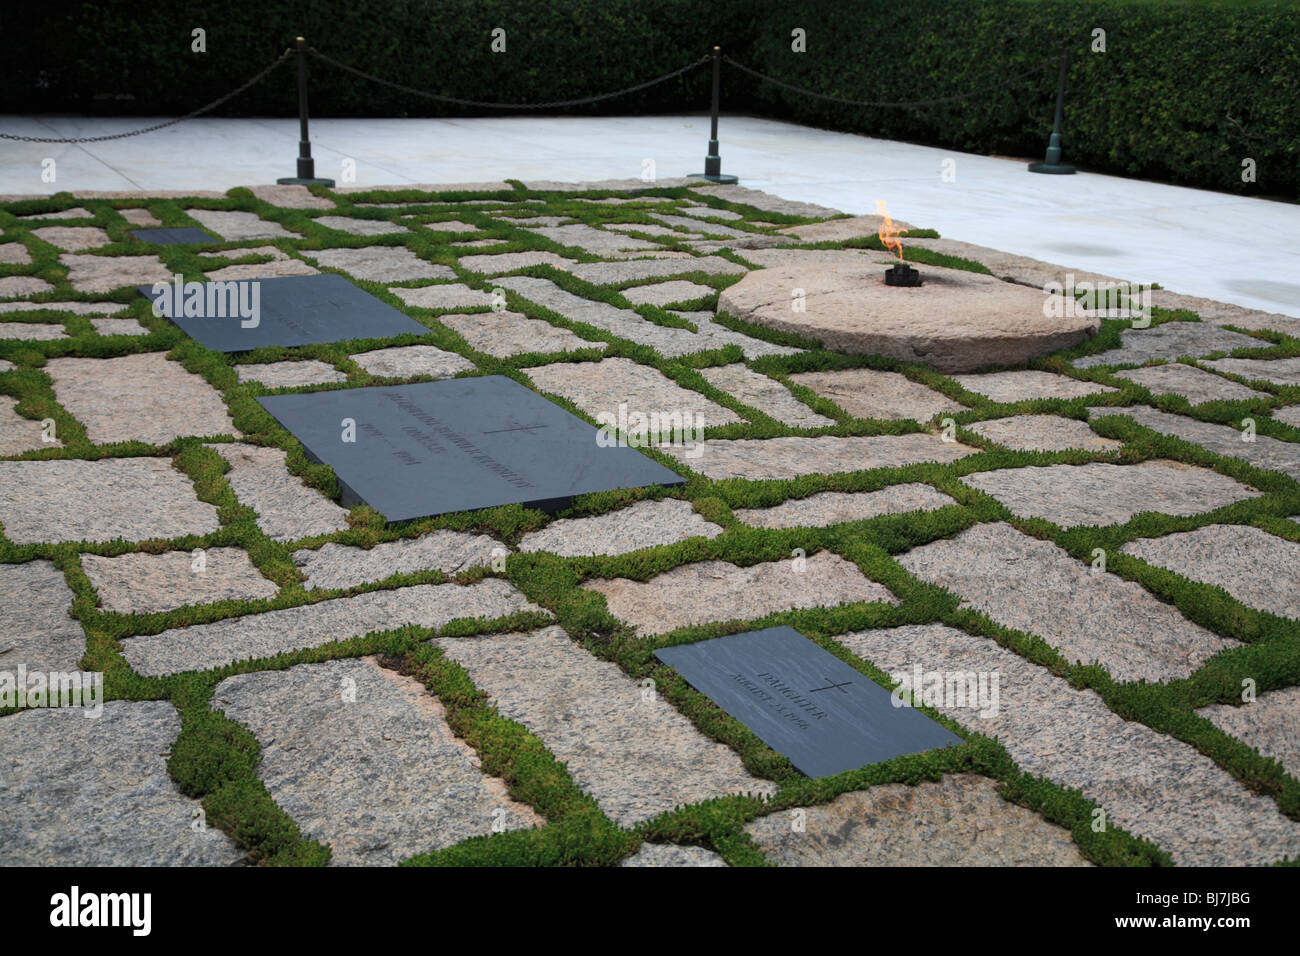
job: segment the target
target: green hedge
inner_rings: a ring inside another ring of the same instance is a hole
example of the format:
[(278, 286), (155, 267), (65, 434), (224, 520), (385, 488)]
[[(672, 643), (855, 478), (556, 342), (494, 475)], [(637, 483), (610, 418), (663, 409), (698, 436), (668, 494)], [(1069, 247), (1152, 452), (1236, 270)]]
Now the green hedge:
[[(0, 108), (7, 112), (65, 112), (178, 116), (229, 91), (286, 48), (296, 33), (343, 62), (416, 88), (467, 98), (522, 102), (575, 98), (627, 86), (690, 62), (717, 42), (732, 56), (762, 72), (831, 95), (893, 101), (956, 95), (1025, 72), (1067, 46), (1075, 52), (1067, 100), (1065, 158), (1088, 168), (1228, 191), (1297, 197), (1300, 184), (1300, 2), (1106, 0), (655, 0), (362, 0), (333, 4), (301, 0), (178, 0), (143, 14), (137, 0), (51, 1), (34, 10), (8, 3), (0, 14), (0, 35), (24, 39), (6, 46), (6, 69), (0, 72)], [(950, 104), (905, 109), (870, 109), (820, 101), (780, 89), (728, 68), (724, 78), (724, 107), (822, 126), (978, 152), (1039, 157), (1050, 132), (1056, 69), (1049, 65), (1022, 83)], [(318, 63), (311, 78), (312, 112), (319, 116), (434, 116), (472, 113), (387, 89)], [(689, 112), (708, 106), (708, 70), (702, 69), (644, 91), (571, 113)], [(213, 115), (293, 115), (296, 102), (292, 70), (282, 70)], [(507, 53), (490, 52), (490, 33), (498, 25), (507, 31)], [(190, 52), (191, 30), (206, 29), (208, 53)], [(791, 52), (791, 29), (807, 30), (807, 53)], [(1091, 30), (1106, 29), (1107, 52), (1090, 53)], [(1242, 183), (1242, 159), (1255, 159), (1258, 182)]]

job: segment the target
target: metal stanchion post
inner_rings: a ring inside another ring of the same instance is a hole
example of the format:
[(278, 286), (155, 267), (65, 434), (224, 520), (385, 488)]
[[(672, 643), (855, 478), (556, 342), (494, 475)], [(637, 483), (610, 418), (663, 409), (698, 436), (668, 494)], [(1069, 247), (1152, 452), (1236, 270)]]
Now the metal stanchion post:
[(720, 72), (721, 60), (720, 47), (715, 45), (713, 49), (713, 58), (711, 130), (705, 164), (705, 171), (701, 174), (689, 174), (693, 177), (704, 178), (712, 182), (719, 183), (733, 184), (738, 182), (738, 177), (721, 174), (721, 160), (718, 139), (718, 123), (720, 103)]
[(297, 177), (276, 179), (278, 184), (292, 184), (303, 185), (318, 184), (330, 187), (335, 186), (335, 180), (316, 177), (309, 138), (308, 121), (308, 90), (305, 39), (299, 35), (296, 39), (298, 72), (298, 92), (300, 131), (299, 154), (297, 160)]
[(1068, 50), (1063, 53), (1060, 68), (1053, 131), (1050, 136), (1044, 162), (1028, 163), (1028, 171), (1049, 174), (1072, 174), (1076, 172), (1074, 165), (1062, 164), (1061, 131), (1066, 78), (1068, 70), (1069, 54)]

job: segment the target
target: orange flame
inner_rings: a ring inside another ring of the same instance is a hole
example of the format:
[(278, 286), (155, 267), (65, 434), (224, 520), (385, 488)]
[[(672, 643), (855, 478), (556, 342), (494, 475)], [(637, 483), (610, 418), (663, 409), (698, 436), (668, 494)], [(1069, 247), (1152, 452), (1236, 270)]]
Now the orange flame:
[(898, 238), (899, 231), (886, 210), (886, 202), (882, 200), (876, 200), (877, 211), (883, 217), (883, 221), (878, 231), (878, 235), (883, 245), (896, 254), (901, 262), (903, 259), (903, 252), (901, 243)]

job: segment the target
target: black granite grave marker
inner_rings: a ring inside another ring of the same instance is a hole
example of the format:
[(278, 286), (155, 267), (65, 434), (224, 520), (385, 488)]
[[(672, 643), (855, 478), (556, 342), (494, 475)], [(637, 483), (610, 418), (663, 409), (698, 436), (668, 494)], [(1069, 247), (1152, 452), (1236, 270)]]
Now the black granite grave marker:
[[(140, 292), (160, 306), (163, 315), (204, 346), (220, 352), (242, 352), (265, 346), (291, 347), (368, 338), (387, 338), (405, 334), (424, 335), (430, 330), (335, 273), (232, 281), (228, 283), (188, 283), (180, 293), (173, 283), (156, 296), (151, 286), (138, 286)], [(179, 299), (182, 306), (193, 289), (200, 290), (204, 316), (184, 315), (175, 307)], [(256, 320), (232, 314), (234, 301), (245, 303), (257, 302)], [(216, 286), (226, 286), (229, 293), (219, 296)], [(252, 294), (251, 283), (258, 284), (256, 300)]]
[(182, 244), (208, 244), (222, 241), (197, 228), (187, 227), (180, 228), (133, 229), (129, 231), (130, 235), (139, 240), (152, 243), (165, 245)]
[(483, 376), (407, 385), (371, 387), (258, 398), (259, 403), (301, 442), (308, 456), (333, 468), (341, 484), (344, 505), (366, 502), (390, 522), (516, 503), (550, 512), (562, 510), (576, 494), (650, 485), (677, 486), (685, 479), (630, 447), (601, 447), (597, 442), (597, 429), (506, 376)]
[(896, 707), (890, 692), (789, 627), (776, 627), (656, 650), (656, 657), (679, 672), (691, 685), (745, 725), (773, 749), (788, 757), (799, 771), (811, 777), (829, 776), (899, 756), (960, 743), (959, 738), (918, 710), (908, 706)]

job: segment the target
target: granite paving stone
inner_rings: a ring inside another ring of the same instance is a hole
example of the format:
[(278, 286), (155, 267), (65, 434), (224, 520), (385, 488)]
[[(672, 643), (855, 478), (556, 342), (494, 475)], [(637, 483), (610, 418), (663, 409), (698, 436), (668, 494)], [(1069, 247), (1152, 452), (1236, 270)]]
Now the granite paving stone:
[(1261, 434), (1254, 435), (1252, 441), (1244, 440), (1245, 432), (1232, 426), (1199, 421), (1190, 417), (1164, 412), (1144, 406), (1093, 409), (1093, 420), (1105, 415), (1121, 415), (1159, 433), (1176, 437), (1200, 446), (1214, 453), (1243, 460), (1258, 468), (1277, 471), (1300, 481), (1300, 443), (1283, 441)]
[(792, 382), (803, 386), (832, 401), (853, 417), (875, 419), (911, 419), (924, 422), (941, 413), (966, 411), (966, 407), (945, 395), (899, 373), (865, 368), (798, 373), (789, 376)]
[(1300, 405), (1296, 405), (1275, 410), (1272, 414), (1272, 418), (1278, 421), (1296, 428), (1300, 428)]
[[(171, 282), (173, 278), (172, 270), (155, 255), (109, 256), (101, 255), (64, 253), (59, 256), (60, 263), (68, 268), (68, 281), (74, 289), (83, 292), (106, 292), (123, 287), (153, 284), (159, 282)], [(115, 310), (123, 307), (115, 306)]]
[(538, 226), (535, 230), (537, 234), (560, 245), (580, 248), (587, 252), (599, 255), (611, 252), (629, 250), (652, 250), (660, 248), (656, 243), (615, 232), (600, 229), (584, 224)]
[(673, 259), (669, 260), (641, 259), (618, 262), (605, 262), (583, 263), (570, 267), (569, 271), (578, 278), (597, 285), (610, 285), (655, 278), (662, 278), (689, 272), (699, 272), (721, 275), (734, 275), (743, 274), (747, 271), (743, 266), (718, 256), (692, 257), (686, 260)]
[(1012, 403), (1035, 399), (1068, 399), (1097, 394), (1115, 392), (1119, 389), (1095, 383), (1081, 381), (1053, 373), (1033, 370), (1024, 370), (981, 374), (950, 376), (966, 390), (980, 394), (997, 403)]
[(303, 360), (239, 365), (234, 367), (239, 383), (257, 382), (269, 388), (293, 387), (344, 382), (347, 376), (327, 363), (316, 360)]
[(1121, 524), (1146, 511), (1179, 516), (1203, 514), (1247, 498), (1257, 497), (1262, 493), (1216, 472), (1170, 460), (1156, 460), (1127, 465), (1094, 462), (1081, 465), (1063, 464), (1004, 469), (961, 477), (963, 483), (993, 496), (1017, 515), (1042, 518), (1064, 527)]
[(6, 321), (0, 323), (0, 339), (9, 339), (33, 341), (48, 341), (68, 337), (62, 322), (45, 322), (41, 323), (27, 322)]
[(30, 253), (24, 244), (20, 242), (0, 243), (0, 264), (9, 265), (26, 265), (32, 262)]
[(80, 206), (53, 213), (38, 213), (18, 216), (19, 219), (24, 221), (50, 219), (70, 219), (93, 218), (94, 214)]
[(963, 427), (999, 444), (1018, 451), (1037, 451), (1048, 452), (1075, 449), (1104, 452), (1122, 447), (1123, 442), (1098, 436), (1085, 422), (1048, 414), (1029, 414), (989, 420), (968, 424)]
[(674, 311), (674, 314), (694, 324), (698, 331), (692, 340), (673, 341), (658, 350), (668, 358), (702, 349), (717, 349), (734, 344), (740, 348), (745, 358), (750, 360), (771, 355), (792, 355), (805, 351), (798, 348), (774, 344), (730, 329), (714, 321), (714, 313), (705, 311)]
[(744, 219), (742, 214), (728, 209), (702, 205), (682, 207), (678, 210), (685, 215), (700, 218), (714, 218), (731, 221)]
[(1154, 394), (1171, 393), (1181, 395), (1193, 405), (1215, 400), (1249, 400), (1254, 398), (1269, 397), (1268, 393), (1260, 392), (1230, 380), (1181, 363), (1166, 364), (1116, 372), (1115, 376), (1127, 379), (1147, 388)]
[(312, 220), (316, 224), (331, 229), (359, 236), (374, 236), (408, 232), (407, 226), (387, 220), (362, 219), (345, 216), (322, 216)]
[(664, 499), (657, 501), (644, 501), (607, 513), (588, 517), (559, 519), (540, 530), (524, 535), (518, 546), (521, 552), (546, 551), (565, 557), (623, 554), (645, 548), (671, 544), (697, 536), (712, 538), (722, 533), (722, 528), (697, 514), (688, 500)]
[(111, 302), (8, 302), (0, 304), (0, 314), (13, 312), (47, 310), (87, 315), (110, 315), (126, 310), (127, 306), (119, 303)]
[(2, 718), (4, 732), (0, 734), (0, 797), (7, 810), (0, 818), (0, 866), (67, 866), (71, 860), (84, 867), (232, 866), (243, 863), (246, 855), (216, 826), (192, 826), (201, 810), (200, 801), (182, 795), (168, 773), (167, 757), (181, 729), (181, 718), (169, 701), (114, 701), (105, 702), (100, 717), (89, 719), (75, 707), (33, 709)]
[(43, 241), (69, 252), (76, 252), (109, 244), (111, 240), (105, 230), (97, 227), (48, 226), (32, 230), (32, 234)]
[[(16, 275), (0, 278), (0, 297), (7, 298), (24, 297), (53, 290), (53, 286), (45, 280), (35, 276)], [(94, 291), (104, 291), (99, 288)]]
[[(21, 663), (30, 671), (75, 671), (86, 647), (86, 640), (81, 625), (71, 614), (74, 596), (62, 573), (48, 560), (38, 559), (16, 564), (0, 564), (0, 618), (4, 623), (0, 641), (0, 668), (11, 670)], [(4, 784), (0, 779), (0, 794)]]
[(364, 593), (353, 597), (331, 599), (308, 605), (253, 614), (123, 639), (123, 656), (139, 674), (154, 676), (220, 667), (244, 659), (258, 659), (409, 626), (439, 630), (452, 620), (480, 618), (492, 620), (524, 611), (542, 612), (505, 581), (490, 577), (468, 587), (457, 584), (423, 585)]
[(551, 252), (530, 250), (521, 252), (465, 256), (459, 257), (459, 262), (462, 267), (471, 271), (488, 275), (500, 274), (527, 267), (543, 264), (565, 269), (576, 261)]
[(635, 305), (648, 304), (664, 306), (674, 303), (693, 301), (714, 294), (715, 290), (708, 286), (686, 281), (677, 280), (632, 287), (622, 291), (623, 297)]
[(18, 544), (114, 540), (141, 541), (207, 534), (218, 530), (216, 507), (198, 499), (189, 478), (174, 468), (171, 459), (145, 457), (87, 460), (16, 461), (0, 462), (0, 518), (6, 538)]
[(130, 224), (137, 227), (161, 227), (162, 223), (147, 209), (142, 208), (118, 209), (119, 214)]
[(543, 354), (573, 351), (585, 348), (603, 350), (607, 343), (583, 339), (571, 330), (553, 325), (543, 320), (530, 318), (520, 313), (506, 311), (468, 314), (446, 314), (438, 317), (439, 322), (460, 334), (473, 349), (500, 358), (528, 352)]
[(492, 306), (493, 298), (490, 292), (473, 289), (463, 283), (445, 283), (415, 288), (394, 288), (389, 290), (408, 305), (420, 308), (437, 309), (454, 309), (472, 307)]
[(0, 395), (0, 456), (6, 457), (20, 455), (26, 451), (61, 446), (61, 441), (46, 442), (43, 437), (45, 433), (41, 420), (23, 417), (16, 412), (17, 399), (10, 396)]
[(1033, 538), (1004, 523), (975, 525), (952, 538), (917, 547), (896, 558), (903, 568), (928, 583), (941, 586), (959, 596), (965, 608), (982, 612), (1001, 625), (1040, 636), (1073, 663), (1100, 663), (1117, 681), (1164, 681), (1187, 677), (1214, 654), (1239, 645), (1191, 622), (1137, 584), (1073, 558), (1055, 544)]
[(510, 798), (504, 780), (483, 774), (476, 752), (449, 729), (443, 705), (417, 681), (381, 667), (373, 657), (298, 665), (287, 670), (238, 675), (224, 680), (214, 691), (213, 706), (250, 730), (263, 746), (257, 774), (273, 797), (309, 836), (329, 845), (332, 865), (394, 865), (418, 853), (442, 849), (467, 838), (532, 827), (545, 823), (531, 808)]
[(1300, 823), (1284, 817), (1271, 797), (1256, 795), (1193, 746), (1112, 713), (1092, 689), (1074, 689), (1062, 678), (983, 637), (976, 637), (942, 625), (933, 624), (847, 633), (835, 639), (849, 650), (890, 674), (910, 672), (918, 662), (928, 672), (999, 673), (1000, 699), (997, 714), (981, 717), (978, 709), (942, 705), (936, 708), (971, 731), (996, 738), (1025, 773), (1043, 777), (1063, 787), (1076, 789), (1106, 812), (1107, 822), (1158, 844), (1180, 865), (1266, 865), (1287, 856), (1300, 856)]
[(913, 786), (896, 783), (841, 794), (828, 804), (803, 808), (802, 829), (795, 831), (789, 813), (774, 813), (752, 821), (744, 827), (770, 861), (780, 866), (1087, 866), (1068, 830), (1050, 823), (1032, 811), (1006, 801), (998, 794), (996, 782), (986, 777), (966, 773), (944, 775), (940, 781), (922, 781)]
[(99, 597), (101, 610), (123, 614), (146, 614), (173, 610), (178, 607), (230, 600), (262, 600), (275, 597), (279, 589), (273, 582), (262, 576), (242, 548), (215, 547), (193, 551), (169, 551), (157, 554), (144, 552), (128, 553), (113, 557), (85, 554), (81, 557), (82, 567)]
[(320, 266), (342, 270), (357, 278), (385, 283), (427, 279), (454, 279), (456, 273), (446, 265), (432, 263), (422, 259), (405, 247), (397, 246), (370, 246), (359, 248), (326, 249), (317, 251), (304, 251), (304, 255), (314, 260)]
[(955, 499), (923, 483), (905, 483), (870, 492), (823, 492), (799, 499), (791, 499), (773, 507), (746, 509), (733, 509), (733, 515), (744, 524), (759, 528), (823, 527), (839, 523), (869, 519), (885, 515), (935, 509), (957, 504)]
[(243, 443), (225, 443), (208, 445), (231, 465), (225, 477), (239, 502), (256, 512), (258, 526), (273, 540), (286, 541), (337, 532), (347, 527), (347, 511), (287, 471), (285, 451)]
[(726, 863), (719, 855), (702, 847), (667, 844), (643, 843), (637, 851), (619, 863), (619, 867), (726, 867)]
[(947, 442), (927, 432), (902, 435), (856, 436), (781, 437), (768, 439), (708, 439), (691, 449), (668, 447), (663, 449), (693, 470), (713, 479), (744, 478), (755, 480), (787, 479), (809, 474), (826, 474), (901, 466), (925, 462), (949, 463), (977, 452), (974, 448), (955, 442)]
[[(1300, 385), (1300, 357), (1281, 359), (1241, 359), (1227, 358), (1209, 361), (1204, 364), (1221, 372), (1240, 376), (1245, 379), (1266, 381), (1276, 385)], [(1256, 339), (1254, 344), (1257, 348), (1266, 344)]]
[(1087, 368), (1105, 365), (1141, 365), (1153, 359), (1162, 359), (1173, 362), (1184, 356), (1201, 356), (1217, 352), (1229, 352), (1238, 348), (1259, 348), (1268, 346), (1266, 341), (1202, 322), (1170, 322), (1144, 329), (1126, 329), (1121, 332), (1121, 347), (1074, 360), (1073, 365), (1078, 368)]
[(162, 446), (182, 436), (232, 435), (237, 433), (220, 394), (200, 376), (167, 359), (165, 352), (151, 352), (105, 359), (87, 358), (59, 358), (48, 360), (45, 369), (53, 381), (57, 401), (85, 427), (87, 438), (96, 445), (135, 440)]
[(612, 416), (613, 421), (620, 421), (619, 405), (627, 404), (627, 417), (637, 412), (645, 416), (678, 416), (676, 430), (690, 430), (702, 418), (706, 427), (743, 421), (736, 413), (692, 390), (681, 386), (657, 370), (625, 358), (608, 358), (598, 362), (558, 363), (528, 368), (525, 372), (540, 391), (561, 395), (592, 416), (598, 418), (602, 413)]
[(470, 568), (490, 566), (498, 556), (504, 556), (509, 552), (498, 540), (486, 535), (440, 529), (428, 532), (416, 538), (379, 543), (370, 549), (330, 542), (315, 550), (304, 549), (294, 552), (293, 559), (304, 575), (304, 587), (308, 589), (343, 589), (378, 581), (394, 576), (436, 570), (448, 575), (455, 575)]
[(287, 230), (277, 222), (262, 219), (258, 215), (249, 212), (187, 209), (187, 215), (209, 231), (214, 233), (227, 241), (241, 241), (255, 239), (299, 238), (297, 234)]
[(293, 184), (274, 184), (248, 187), (257, 198), (276, 206), (298, 209), (330, 209), (336, 205), (332, 200), (312, 194), (305, 185)]
[(817, 428), (836, 424), (835, 420), (819, 414), (797, 399), (783, 384), (768, 376), (749, 368), (741, 362), (728, 365), (700, 369), (701, 373), (711, 385), (731, 395), (744, 404), (757, 409), (789, 426), (797, 428)]
[(150, 330), (143, 326), (136, 318), (91, 318), (90, 321), (97, 334), (104, 336), (124, 335), (131, 336), (140, 336), (150, 334)]
[(724, 561), (708, 561), (680, 566), (644, 582), (620, 578), (591, 580), (581, 586), (604, 596), (610, 614), (633, 627), (641, 637), (701, 624), (735, 620), (755, 620), (780, 611), (814, 607), (831, 607), (858, 602), (898, 604), (897, 599), (883, 586), (866, 578), (855, 564), (827, 550), (802, 558), (793, 558), (741, 567)]
[(1197, 714), (1209, 720), (1226, 733), (1239, 739), (1262, 754), (1279, 762), (1293, 778), (1300, 779), (1300, 687), (1293, 686), (1263, 692), (1253, 702), (1239, 706), (1215, 704), (1198, 709)]
[(555, 626), (532, 632), (436, 640), (447, 656), (465, 668), (476, 687), (489, 694), (502, 717), (519, 722), (540, 739), (566, 768), (578, 787), (593, 797), (603, 812), (621, 827), (630, 827), (680, 806), (732, 794), (770, 795), (777, 788), (771, 782), (751, 775), (731, 749), (704, 736), (689, 720), (656, 695), (646, 700), (640, 683), (626, 675), (616, 664), (596, 659)]
[(429, 376), (440, 379), (453, 377), (458, 372), (475, 369), (474, 364), (456, 353), (443, 350), (431, 345), (410, 345), (375, 350), (349, 356), (359, 366), (372, 375), (388, 378), (407, 378), (415, 376)]
[(769, 193), (733, 184), (715, 184), (701, 187), (696, 191), (700, 194), (715, 197), (731, 203), (746, 205), (767, 212), (812, 218), (830, 217), (840, 215), (840, 211), (816, 204), (786, 199)]

